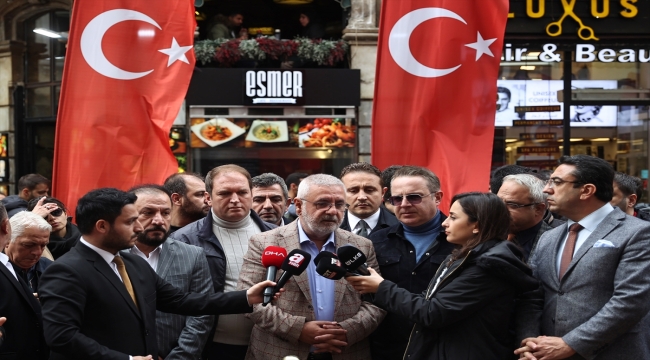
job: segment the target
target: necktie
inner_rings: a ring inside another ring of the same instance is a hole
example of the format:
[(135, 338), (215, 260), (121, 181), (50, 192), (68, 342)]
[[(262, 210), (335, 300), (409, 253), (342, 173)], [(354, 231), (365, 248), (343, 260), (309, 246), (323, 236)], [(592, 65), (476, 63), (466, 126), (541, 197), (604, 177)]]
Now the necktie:
[(121, 278), (126, 289), (133, 301), (137, 308), (138, 306), (134, 291), (123, 260), (120, 256), (115, 256), (113, 261), (117, 266), (118, 272)]
[(356, 227), (360, 229), (357, 234), (358, 235), (367, 238), (368, 236), (368, 225), (364, 220), (360, 220)]
[(559, 279), (561, 280), (570, 264), (572, 260), (578, 233), (583, 227), (578, 223), (573, 223), (569, 228), (569, 232), (567, 240), (565, 244), (561, 258), (559, 275)]

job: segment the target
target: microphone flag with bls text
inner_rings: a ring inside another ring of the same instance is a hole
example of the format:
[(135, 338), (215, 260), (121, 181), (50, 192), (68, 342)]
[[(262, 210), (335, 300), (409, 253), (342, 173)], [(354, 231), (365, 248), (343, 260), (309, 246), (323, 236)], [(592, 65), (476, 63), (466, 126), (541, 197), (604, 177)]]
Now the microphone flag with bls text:
[(382, 169), (394, 165), (415, 165), (429, 168), (440, 178), (443, 195), (441, 209), (447, 212), (450, 200), (455, 194), (468, 191), (488, 191), (496, 109), (496, 88), (508, 10), (508, 0), (383, 0), (382, 4), (376, 66), (372, 129), (372, 163)]
[(93, 188), (112, 187), (124, 190), (141, 183), (161, 183), (170, 175), (179, 170), (169, 145), (169, 132), (185, 97), (194, 68), (195, 58), (193, 48), (194, 30), (196, 26), (193, 0), (156, 0), (154, 7), (152, 2), (125, 0), (74, 1), (60, 96), (56, 130), (53, 178), (53, 195), (65, 203), (70, 212), (74, 212), (78, 199)]

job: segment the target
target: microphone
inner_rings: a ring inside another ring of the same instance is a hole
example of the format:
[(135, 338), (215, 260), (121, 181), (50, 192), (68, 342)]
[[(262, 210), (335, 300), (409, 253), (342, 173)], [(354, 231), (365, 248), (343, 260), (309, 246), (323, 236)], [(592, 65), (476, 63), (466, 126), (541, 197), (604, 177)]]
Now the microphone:
[[(285, 248), (274, 246), (269, 246), (265, 248), (261, 257), (262, 265), (267, 268), (266, 279), (267, 280), (275, 281), (277, 270), (277, 268), (281, 267), (284, 261), (287, 256), (287, 252)], [(274, 287), (269, 287), (265, 288), (263, 295), (264, 296), (262, 305), (265, 306), (269, 303), (273, 297), (274, 293)]]
[(345, 244), (347, 245), (342, 246), (337, 249), (337, 254), (344, 268), (352, 272), (356, 272), (362, 275), (371, 275), (366, 266), (367, 257), (362, 251), (350, 244)]
[(320, 275), (326, 278), (333, 280), (337, 280), (343, 277), (348, 276), (359, 276), (359, 274), (353, 273), (348, 272), (345, 268), (342, 267), (337, 255), (331, 252), (323, 251), (316, 257), (314, 261), (316, 264), (316, 272)]
[(311, 255), (303, 250), (298, 249), (294, 249), (289, 253), (287, 257), (282, 264), (281, 267), (284, 272), (280, 277), (278, 281), (274, 290), (274, 293), (279, 291), (279, 289), (283, 287), (290, 278), (295, 275), (297, 276), (301, 274), (306, 269), (308, 265), (311, 260)]

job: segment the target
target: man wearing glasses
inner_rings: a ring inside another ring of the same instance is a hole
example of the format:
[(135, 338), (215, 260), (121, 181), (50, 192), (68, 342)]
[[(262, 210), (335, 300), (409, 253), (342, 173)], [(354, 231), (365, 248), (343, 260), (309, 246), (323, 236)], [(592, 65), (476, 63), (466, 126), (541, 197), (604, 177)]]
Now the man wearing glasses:
[(251, 341), (246, 359), (279, 359), (289, 354), (297, 356), (300, 360), (332, 360), (332, 353), (340, 360), (370, 360), (369, 336), (383, 319), (385, 312), (372, 304), (363, 300), (344, 279), (334, 281), (318, 275), (313, 261), (321, 251), (335, 252), (338, 247), (348, 244), (355, 246), (367, 256), (367, 265), (377, 269), (377, 261), (372, 245), (369, 240), (339, 228), (346, 208), (344, 184), (332, 175), (319, 174), (306, 177), (300, 184), (294, 202), (299, 219), (290, 224), (252, 237), (242, 266), (239, 287), (243, 288), (260, 279), (265, 279), (266, 271), (260, 260), (264, 249), (269, 246), (280, 246), (289, 252), (298, 248), (312, 255), (308, 267), (301, 275), (292, 277), (284, 286), (286, 291), (281, 298), (265, 307), (255, 306), (252, 314), (248, 315), (255, 324), (251, 336)]
[(647, 358), (650, 348), (650, 276), (650, 223), (628, 215), (609, 204), (613, 191), (614, 169), (605, 160), (586, 155), (564, 156), (544, 188), (550, 210), (567, 218), (567, 224), (546, 232), (541, 238), (538, 246), (529, 261), (534, 275), (543, 284), (544, 304), (533, 302), (527, 304), (528, 314), (518, 334), (522, 347), (515, 352), (522, 358), (552, 359), (634, 359)]
[[(395, 215), (400, 223), (371, 233), (370, 238), (374, 245), (382, 276), (413, 293), (420, 293), (424, 291), (440, 265), (453, 249), (454, 245), (447, 242), (445, 233), (441, 225), (447, 216), (437, 210), (443, 195), (440, 189), (440, 181), (434, 173), (425, 168), (413, 166), (402, 166), (392, 176), (390, 201), (394, 207)], [(413, 325), (411, 321), (394, 313), (388, 313), (385, 319), (371, 338), (373, 355), (373, 360), (392, 359), (399, 359), (403, 357)]]
[(511, 219), (509, 235), (508, 240), (512, 241), (519, 245), (522, 249), (524, 254), (524, 261), (528, 261), (529, 256), (534, 250), (539, 239), (543, 233), (555, 227), (544, 221), (544, 217), (547, 209), (546, 202), (546, 195), (543, 191), (545, 185), (543, 181), (532, 175), (526, 174), (506, 175), (497, 194), (506, 204), (510, 213)]

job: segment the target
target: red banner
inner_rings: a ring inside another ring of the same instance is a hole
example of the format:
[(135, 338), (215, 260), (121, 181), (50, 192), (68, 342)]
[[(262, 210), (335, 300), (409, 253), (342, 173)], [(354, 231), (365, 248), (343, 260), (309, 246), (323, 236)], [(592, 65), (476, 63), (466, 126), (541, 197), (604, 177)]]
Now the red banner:
[(158, 0), (154, 2), (125, 0), (77, 0), (73, 4), (72, 20), (64, 70), (57, 122), (53, 182), (53, 195), (63, 201), (69, 209), (69, 214), (74, 212), (78, 199), (90, 190), (101, 187), (113, 187), (125, 190), (138, 183), (160, 183), (171, 174), (177, 172), (177, 163), (170, 150), (168, 134), (185, 96), (196, 60), (192, 49), (195, 25), (193, 0)]
[(372, 141), (372, 162), (381, 169), (393, 165), (416, 165), (430, 168), (440, 179), (444, 195), (440, 209), (446, 212), (453, 194), (469, 191), (488, 191), (496, 107), (496, 86), (508, 10), (508, 0), (471, 1), (465, 0), (384, 0), (382, 4), (373, 114)]

